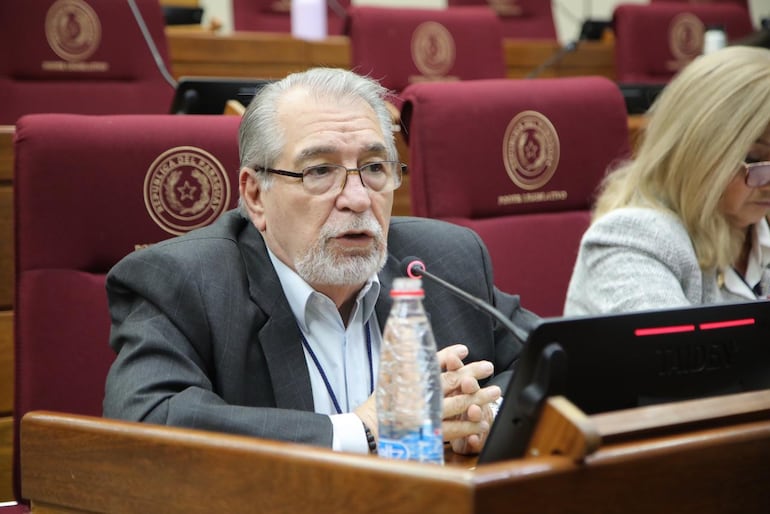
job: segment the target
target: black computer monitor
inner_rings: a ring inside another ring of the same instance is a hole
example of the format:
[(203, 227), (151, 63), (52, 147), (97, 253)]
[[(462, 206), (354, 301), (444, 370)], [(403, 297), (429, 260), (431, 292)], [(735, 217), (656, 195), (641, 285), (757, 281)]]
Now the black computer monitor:
[(618, 83), (618, 86), (624, 98), (626, 109), (628, 114), (641, 114), (646, 113), (663, 90), (666, 84), (660, 83)]
[(545, 400), (551, 395), (563, 395), (586, 414), (592, 414), (667, 402), (770, 388), (770, 300), (755, 301), (601, 316), (544, 319), (530, 334), (485, 445), (478, 459), (479, 464), (524, 456)]
[(223, 114), (227, 100), (236, 100), (247, 106), (258, 90), (264, 85), (272, 81), (267, 79), (216, 77), (181, 77), (178, 82), (170, 111), (171, 114)]

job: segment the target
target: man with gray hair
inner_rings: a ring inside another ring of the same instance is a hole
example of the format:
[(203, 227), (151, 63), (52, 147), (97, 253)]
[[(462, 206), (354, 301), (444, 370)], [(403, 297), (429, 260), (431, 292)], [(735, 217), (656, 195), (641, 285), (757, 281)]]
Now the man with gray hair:
[[(374, 451), (378, 424), (374, 398), (382, 332), (391, 304), (388, 293), (404, 256), (419, 255), (431, 270), (499, 308), (526, 332), (538, 318), (520, 307), (518, 297), (500, 292), (493, 286), (490, 259), (481, 239), (472, 231), (440, 221), (414, 218), (391, 218), (394, 190), (400, 186), (405, 166), (398, 161), (384, 89), (374, 81), (345, 70), (320, 68), (290, 75), (261, 89), (249, 105), (240, 126), (239, 208), (222, 216), (215, 224), (136, 252), (117, 264), (108, 275), (107, 287), (113, 323), (110, 344), (118, 354), (107, 379), (104, 414), (109, 417), (204, 429), (320, 445), (343, 451)], [(442, 369), (444, 436), (456, 452), (475, 453), (483, 446), (504, 381), (518, 357), (522, 342), (486, 316), (441, 289), (426, 284), (426, 308), (433, 323)]]

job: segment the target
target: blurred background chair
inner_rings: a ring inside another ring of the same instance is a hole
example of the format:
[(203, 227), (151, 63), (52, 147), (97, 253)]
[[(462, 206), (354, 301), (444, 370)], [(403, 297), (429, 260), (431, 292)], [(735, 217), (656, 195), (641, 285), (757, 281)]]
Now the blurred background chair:
[(0, 45), (6, 49), (0, 56), (0, 124), (14, 124), (22, 114), (49, 112), (66, 112), (86, 114), (139, 113), (167, 113), (174, 91), (174, 82), (168, 73), (168, 59), (162, 10), (158, 0), (91, 0), (86, 1), (18, 0), (5, 0), (0, 3)]
[(521, 80), (507, 79), (415, 84), (406, 88), (401, 116), (408, 138), (412, 211), (415, 215), (442, 219), (474, 229), (488, 246), (495, 269), (495, 283), (503, 290), (520, 295), (524, 306), (543, 316), (561, 315), (567, 287), (581, 237), (589, 223), (591, 207), (596, 189), (607, 169), (616, 159), (627, 157), (629, 149), (625, 103), (617, 87), (611, 80), (598, 77)]
[(683, 67), (702, 52), (705, 27), (718, 24), (724, 28), (728, 42), (740, 39), (753, 32), (752, 21), (747, 9), (731, 3), (694, 4), (657, 2), (653, 4), (620, 4), (613, 10), (613, 23), (615, 35), (615, 69), (617, 82), (630, 83), (650, 83), (665, 84)]
[[(233, 26), (235, 30), (242, 31), (283, 32), (291, 33), (291, 0), (232, 0)], [(351, 0), (327, 0), (327, 23), (329, 35), (338, 35), (343, 33), (347, 11), (351, 4)]]
[[(384, 86), (397, 94), (410, 84), (418, 82), (463, 80), (506, 77), (506, 67), (503, 52), (503, 41), (500, 21), (493, 11), (485, 7), (461, 7), (442, 9), (403, 9), (361, 6), (349, 9), (348, 31), (351, 44), (351, 68), (358, 73), (380, 80)], [(401, 104), (396, 97), (393, 102), (397, 107)]]
[[(140, 248), (209, 223), (237, 203), (237, 181), (234, 174), (239, 168), (237, 137), (239, 116), (118, 115), (114, 116), (87, 116), (63, 114), (38, 114), (22, 117), (17, 124), (15, 147), (15, 259), (16, 263), (15, 300), (15, 429), (26, 411), (41, 409), (101, 416), (106, 373), (115, 355), (108, 345), (110, 321), (105, 290), (105, 273), (123, 256)], [(15, 474), (18, 478), (18, 452), (14, 457)], [(20, 492), (18, 479), (14, 487), (18, 499)]]
[(502, 32), (504, 37), (516, 39), (541, 39), (556, 40), (557, 36), (551, 1), (541, 0), (447, 0), (447, 7), (478, 5), (476, 6), (487, 5), (497, 14), (502, 23)]

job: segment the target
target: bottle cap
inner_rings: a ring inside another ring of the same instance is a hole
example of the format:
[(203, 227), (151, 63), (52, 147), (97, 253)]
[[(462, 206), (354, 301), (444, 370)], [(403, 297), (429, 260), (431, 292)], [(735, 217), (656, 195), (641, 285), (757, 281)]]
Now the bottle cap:
[(394, 279), (390, 295), (393, 297), (402, 297), (406, 296), (415, 297), (424, 297), (424, 292), (422, 288), (422, 282), (420, 278), (409, 278), (402, 277)]

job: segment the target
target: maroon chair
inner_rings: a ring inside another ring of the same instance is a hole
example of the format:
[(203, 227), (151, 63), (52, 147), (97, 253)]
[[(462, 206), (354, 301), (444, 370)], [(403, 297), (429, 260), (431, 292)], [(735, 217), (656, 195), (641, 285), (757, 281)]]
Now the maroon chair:
[(671, 3), (661, 2), (647, 5), (622, 4), (617, 6), (613, 13), (613, 24), (615, 35), (615, 62), (616, 78), (619, 82), (634, 83), (654, 83), (665, 84), (682, 68), (702, 52), (705, 26), (718, 24), (724, 26), (728, 42), (747, 36), (753, 32), (752, 22), (747, 9), (729, 3), (697, 4)]
[[(501, 78), (506, 76), (501, 23), (493, 11), (484, 7), (462, 7), (443, 9), (401, 9), (377, 7), (354, 7), (349, 10), (348, 31), (351, 43), (351, 67), (355, 72), (378, 79), (386, 88), (394, 91), (396, 95), (411, 83), (431, 81), (449, 81), (492, 78)], [(396, 97), (393, 103), (400, 107), (400, 103)]]
[(505, 79), (411, 85), (403, 92), (404, 102), (401, 114), (409, 144), (411, 203), (413, 213), (418, 216), (438, 218), (469, 227), (478, 233), (488, 246), (495, 269), (495, 282), (501, 289), (521, 295), (524, 306), (543, 316), (561, 316), (566, 292), (582, 234), (589, 224), (590, 210), (598, 184), (613, 161), (629, 154), (625, 103), (615, 83), (600, 76), (525, 80)]
[[(291, 0), (232, 0), (233, 20), (234, 29), (240, 31), (253, 31), (291, 33)], [(327, 12), (327, 29), (329, 35), (339, 35), (343, 33), (346, 19), (346, 12), (352, 0), (329, 0)]]
[[(123, 256), (142, 247), (214, 221), (222, 212), (237, 205), (237, 171), (239, 167), (237, 137), (239, 116), (116, 115), (112, 116), (90, 116), (63, 114), (34, 114), (20, 118), (16, 127), (14, 192), (15, 196), (15, 429), (26, 412), (40, 409), (101, 416), (106, 374), (114, 356), (108, 344), (110, 321), (105, 290), (105, 273)], [(20, 499), (18, 439), (14, 458), (16, 494)]]
[(557, 33), (550, 1), (538, 0), (446, 0), (449, 7), (478, 5), (476, 6), (486, 5), (496, 12), (502, 23), (502, 33), (505, 38), (518, 39), (538, 39), (557, 40)]
[(49, 112), (65, 112), (87, 114), (137, 113), (168, 113), (174, 91), (173, 79), (168, 75), (168, 59), (162, 11), (157, 0), (3, 0), (0, 4), (0, 46), (5, 49), (0, 55), (0, 124), (14, 124), (22, 114)]

